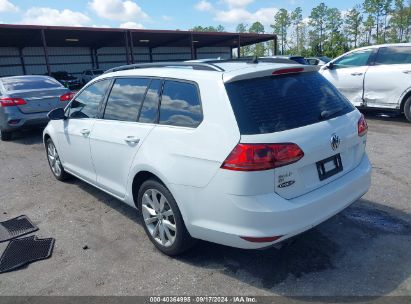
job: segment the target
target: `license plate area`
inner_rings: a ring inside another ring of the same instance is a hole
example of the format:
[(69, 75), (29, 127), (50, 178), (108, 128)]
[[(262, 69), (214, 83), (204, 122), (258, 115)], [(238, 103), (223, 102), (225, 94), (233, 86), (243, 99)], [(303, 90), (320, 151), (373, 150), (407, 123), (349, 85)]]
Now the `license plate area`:
[(342, 171), (343, 171), (343, 167), (340, 154), (336, 154), (336, 155), (330, 157), (323, 160), (317, 162), (316, 164), (319, 177), (320, 181), (324, 180)]

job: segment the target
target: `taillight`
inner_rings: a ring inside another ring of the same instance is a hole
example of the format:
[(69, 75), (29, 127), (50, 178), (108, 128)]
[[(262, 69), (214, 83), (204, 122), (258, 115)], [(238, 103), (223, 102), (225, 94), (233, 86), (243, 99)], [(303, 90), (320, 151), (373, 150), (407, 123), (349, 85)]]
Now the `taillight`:
[(0, 103), (1, 107), (7, 107), (12, 106), (25, 105), (26, 103), (26, 101), (24, 99), (20, 98), (16, 98), (2, 97), (4, 98), (0, 98)]
[(74, 97), (75, 93), (74, 92), (70, 92), (65, 94), (61, 96), (60, 97), (60, 101), (64, 102), (68, 101), (72, 101), (70, 100)]
[(293, 143), (265, 144), (245, 144), (239, 143), (233, 150), (222, 164), (221, 168), (230, 170), (241, 171), (254, 171), (267, 170), (287, 165), (299, 161), (304, 155), (304, 153), (299, 146)]
[(367, 133), (368, 129), (368, 127), (367, 123), (363, 114), (361, 114), (361, 116), (358, 122), (358, 136), (363, 136)]

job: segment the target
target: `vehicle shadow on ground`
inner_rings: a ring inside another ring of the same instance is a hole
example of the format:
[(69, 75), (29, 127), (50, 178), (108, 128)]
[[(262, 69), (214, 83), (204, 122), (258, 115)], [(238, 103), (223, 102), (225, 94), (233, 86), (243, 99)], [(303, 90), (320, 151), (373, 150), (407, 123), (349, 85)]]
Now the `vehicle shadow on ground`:
[(17, 131), (13, 132), (12, 138), (11, 142), (20, 144), (29, 145), (33, 145), (38, 144), (42, 142), (42, 133), (44, 129), (45, 128), (36, 128), (34, 129)]
[[(403, 258), (411, 253), (411, 216), (401, 211), (373, 202), (361, 199), (349, 208), (320, 225), (290, 240), (281, 249), (271, 248), (263, 250), (241, 250), (199, 240), (194, 248), (181, 256), (174, 258), (181, 262), (223, 274), (268, 292), (290, 297), (309, 296), (333, 296), (337, 295), (380, 296), (389, 294), (411, 276), (411, 260)], [(142, 223), (136, 210), (99, 190), (75, 179), (74, 183), (97, 199), (142, 226)]]
[(400, 114), (395, 112), (375, 110), (361, 110), (361, 113), (363, 113), (367, 120), (372, 120), (388, 122), (397, 122), (411, 125), (407, 120), (403, 114)]
[[(280, 249), (272, 248), (264, 250), (243, 250), (202, 242), (178, 260), (197, 266), (216, 270), (239, 280), (284, 296), (353, 295), (384, 295), (393, 291), (411, 275), (411, 260), (404, 265), (404, 257), (411, 248), (410, 240), (411, 232), (411, 216), (397, 210), (386, 211), (387, 207), (362, 199), (341, 213), (315, 228), (303, 234), (292, 239)], [(384, 237), (392, 238), (394, 236), (398, 237), (397, 241), (408, 242), (409, 245), (399, 251), (383, 241)]]

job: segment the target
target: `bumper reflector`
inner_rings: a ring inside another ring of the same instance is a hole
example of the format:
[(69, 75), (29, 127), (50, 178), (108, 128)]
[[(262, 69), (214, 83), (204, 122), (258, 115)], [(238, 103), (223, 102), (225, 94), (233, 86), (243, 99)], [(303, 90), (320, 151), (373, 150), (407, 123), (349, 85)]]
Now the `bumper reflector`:
[(243, 236), (239, 237), (247, 241), (257, 243), (273, 242), (281, 238), (282, 236), (281, 234), (281, 236), (263, 237), (247, 237)]

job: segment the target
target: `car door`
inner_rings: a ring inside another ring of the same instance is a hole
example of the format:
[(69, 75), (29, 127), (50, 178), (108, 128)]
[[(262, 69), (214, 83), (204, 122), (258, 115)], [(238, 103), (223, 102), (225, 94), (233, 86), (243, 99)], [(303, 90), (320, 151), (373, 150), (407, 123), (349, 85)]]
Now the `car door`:
[(400, 100), (404, 92), (405, 92), (411, 88), (411, 46), (392, 46), (388, 47), (381, 47), (375, 57), (374, 65), (370, 66), (366, 74), (364, 82), (364, 100), (368, 107), (389, 108), (393, 108), (394, 109), (400, 106)]
[(329, 65), (321, 69), (322, 75), (328, 80), (355, 106), (363, 106), (363, 81), (368, 68), (368, 64), (370, 57), (373, 52), (372, 48), (351, 52), (333, 61), (331, 66)]
[(68, 171), (92, 183), (96, 183), (96, 176), (91, 157), (90, 150), (89, 137), (93, 129), (94, 124), (98, 116), (99, 109), (109, 86), (111, 80), (106, 79), (94, 83), (88, 86), (78, 94), (66, 109), (66, 113), (67, 119), (61, 121), (61, 125), (58, 129), (58, 138), (60, 150), (59, 153), (61, 157), (63, 165)]
[[(103, 119), (95, 122), (90, 138), (90, 144), (92, 157), (97, 177), (97, 185), (122, 199), (125, 195), (128, 176), (133, 160), (145, 139), (154, 127), (158, 109), (159, 92), (162, 80), (145, 78), (134, 78), (126, 77), (115, 79), (106, 103)], [(150, 122), (146, 119), (145, 123), (137, 122), (140, 114), (140, 110), (143, 108), (143, 115), (147, 116), (146, 109), (151, 102), (152, 118)], [(142, 106), (144, 99), (144, 107)]]

